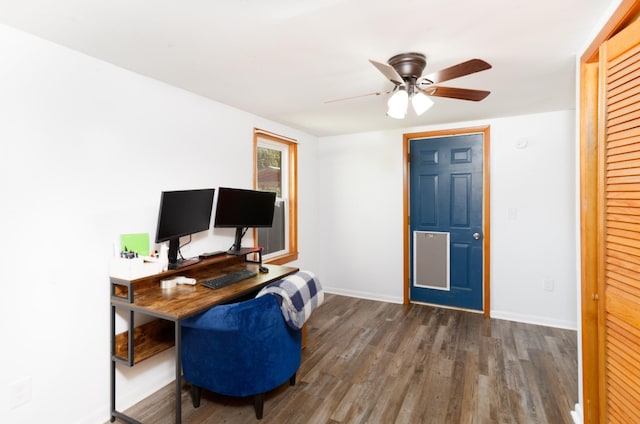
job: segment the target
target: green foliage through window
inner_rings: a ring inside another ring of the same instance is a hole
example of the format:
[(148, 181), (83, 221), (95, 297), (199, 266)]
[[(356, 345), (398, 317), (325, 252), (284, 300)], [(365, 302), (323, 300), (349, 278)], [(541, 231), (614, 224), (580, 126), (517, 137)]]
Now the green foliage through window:
[(282, 197), (282, 151), (259, 146), (257, 150), (257, 188), (260, 190), (276, 192), (277, 197)]

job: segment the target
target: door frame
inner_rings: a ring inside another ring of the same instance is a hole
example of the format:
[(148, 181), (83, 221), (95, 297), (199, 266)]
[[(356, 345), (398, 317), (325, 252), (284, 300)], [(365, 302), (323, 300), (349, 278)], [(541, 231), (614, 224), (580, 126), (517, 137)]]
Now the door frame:
[(483, 255), (483, 315), (490, 318), (490, 180), (489, 176), (490, 164), (490, 126), (451, 129), (403, 134), (403, 225), (404, 277), (403, 304), (410, 304), (409, 288), (411, 283), (410, 278), (410, 245), (411, 241), (410, 228), (409, 190), (410, 160), (409, 144), (411, 139), (442, 137), (482, 133), (483, 137)]

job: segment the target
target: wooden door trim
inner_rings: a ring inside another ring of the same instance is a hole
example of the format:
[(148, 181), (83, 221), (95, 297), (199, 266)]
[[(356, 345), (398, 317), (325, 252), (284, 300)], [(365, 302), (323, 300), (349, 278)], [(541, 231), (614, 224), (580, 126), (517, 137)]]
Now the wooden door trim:
[(483, 139), (483, 256), (483, 312), (486, 317), (490, 317), (490, 171), (490, 126), (463, 128), (413, 133), (404, 133), (403, 138), (403, 221), (404, 280), (403, 301), (405, 305), (409, 303), (410, 272), (409, 265), (410, 261), (409, 200), (409, 173), (410, 163), (409, 152), (409, 142), (413, 139), (441, 137), (483, 133)]
[(640, 1), (636, 0), (623, 0), (610, 18), (600, 30), (598, 34), (592, 41), (581, 57), (581, 63), (597, 63), (599, 59), (599, 46), (612, 37), (618, 32), (640, 16)]
[(599, 415), (599, 382), (598, 343), (592, 343), (599, 338), (598, 317), (599, 292), (598, 283), (598, 231), (588, 231), (598, 228), (598, 207), (593, 207), (598, 204), (598, 173), (600, 168), (598, 163), (598, 91), (599, 65), (583, 63), (581, 67), (581, 79), (583, 87), (580, 98), (580, 119), (582, 131), (580, 133), (580, 189), (581, 193), (580, 206), (581, 280), (581, 304), (582, 352), (583, 360), (582, 373), (583, 381), (584, 419), (586, 423), (596, 422)]
[(599, 223), (602, 218), (602, 202), (598, 184), (599, 173), (603, 172), (599, 157), (599, 106), (602, 96), (599, 90), (600, 46), (640, 15), (640, 0), (623, 0), (606, 24), (600, 30), (580, 59), (580, 192), (581, 298), (582, 395), (584, 422), (589, 423), (603, 422), (606, 417), (606, 395), (604, 391), (604, 369), (602, 360), (604, 345), (598, 341), (603, 337), (603, 324), (599, 318), (600, 299), (599, 272), (601, 272), (600, 259), (603, 255), (598, 244), (603, 235)]

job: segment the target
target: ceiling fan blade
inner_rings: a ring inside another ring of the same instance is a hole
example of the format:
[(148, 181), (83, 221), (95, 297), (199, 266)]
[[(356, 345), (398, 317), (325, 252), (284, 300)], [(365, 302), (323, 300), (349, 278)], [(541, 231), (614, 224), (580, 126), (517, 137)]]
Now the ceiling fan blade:
[(460, 88), (449, 87), (429, 86), (428, 88), (419, 90), (427, 95), (439, 97), (453, 98), (457, 99), (473, 101), (480, 101), (487, 97), (490, 93), (490, 91)]
[(393, 67), (386, 63), (379, 62), (369, 59), (370, 63), (374, 65), (383, 75), (393, 83), (397, 85), (403, 85), (405, 84), (403, 79)]
[(359, 95), (347, 97), (336, 99), (326, 101), (323, 103), (330, 103), (348, 100), (350, 100), (362, 97), (377, 95), (382, 95), (391, 93), (394, 90), (388, 90), (390, 91), (376, 92), (375, 92)]
[(420, 79), (427, 79), (435, 84), (450, 80), (492, 68), (490, 64), (480, 59), (472, 59), (424, 76)]

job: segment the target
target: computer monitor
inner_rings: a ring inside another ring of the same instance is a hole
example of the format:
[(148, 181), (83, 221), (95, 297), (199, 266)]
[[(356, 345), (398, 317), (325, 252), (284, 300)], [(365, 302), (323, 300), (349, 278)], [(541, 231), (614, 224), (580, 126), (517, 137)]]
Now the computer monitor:
[(235, 240), (233, 246), (229, 249), (228, 253), (233, 254), (243, 254), (241, 245), (241, 241), (248, 228), (271, 227), (273, 222), (276, 193), (272, 192), (232, 188), (220, 187), (218, 190), (218, 198), (214, 223), (214, 227), (223, 228), (236, 228)]
[(169, 250), (168, 254), (169, 268), (174, 269), (180, 267), (180, 262), (177, 257), (180, 247), (179, 241), (180, 237), (189, 235), (208, 230), (210, 226), (215, 189), (198, 189), (194, 190), (163, 191), (161, 195), (155, 243), (169, 241)]

